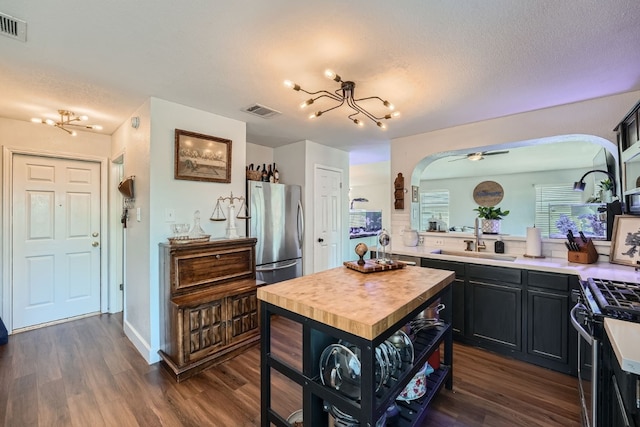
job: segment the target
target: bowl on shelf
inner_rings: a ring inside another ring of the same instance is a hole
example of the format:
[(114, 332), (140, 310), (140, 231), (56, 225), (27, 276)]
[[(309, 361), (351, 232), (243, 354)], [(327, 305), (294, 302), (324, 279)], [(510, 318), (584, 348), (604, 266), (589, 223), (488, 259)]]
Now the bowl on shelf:
[[(422, 369), (416, 373), (412, 379), (403, 390), (395, 399), (407, 402), (418, 399), (422, 397), (426, 394), (427, 390), (427, 383), (426, 379), (427, 373), (429, 367), (428, 363), (425, 363)], [(431, 372), (433, 372), (433, 368), (431, 368)]]
[(299, 409), (288, 416), (287, 421), (291, 426), (296, 427), (302, 427), (303, 425), (303, 410)]

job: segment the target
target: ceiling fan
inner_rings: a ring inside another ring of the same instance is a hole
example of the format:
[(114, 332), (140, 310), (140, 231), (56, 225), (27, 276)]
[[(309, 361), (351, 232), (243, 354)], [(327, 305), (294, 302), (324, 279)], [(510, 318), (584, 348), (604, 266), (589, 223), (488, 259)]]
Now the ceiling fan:
[(497, 155), (509, 153), (508, 149), (502, 151), (489, 151), (475, 152), (467, 154), (463, 157), (458, 159), (450, 160), (450, 162), (461, 160), (465, 160), (466, 159), (472, 161), (476, 161), (483, 160), (485, 156)]

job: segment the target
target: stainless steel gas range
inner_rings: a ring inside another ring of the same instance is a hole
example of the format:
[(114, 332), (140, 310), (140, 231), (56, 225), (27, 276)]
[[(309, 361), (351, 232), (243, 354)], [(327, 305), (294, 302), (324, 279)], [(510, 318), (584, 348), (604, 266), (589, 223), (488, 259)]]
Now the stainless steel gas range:
[(602, 344), (604, 336), (604, 318), (609, 317), (632, 322), (640, 322), (640, 284), (602, 279), (590, 278), (580, 282), (580, 289), (576, 304), (571, 311), (571, 321), (574, 327), (578, 332), (578, 369), (579, 389), (582, 409), (583, 425), (590, 427), (599, 427), (609, 425), (603, 408), (607, 400), (603, 393), (602, 385), (604, 381), (601, 365), (602, 359)]

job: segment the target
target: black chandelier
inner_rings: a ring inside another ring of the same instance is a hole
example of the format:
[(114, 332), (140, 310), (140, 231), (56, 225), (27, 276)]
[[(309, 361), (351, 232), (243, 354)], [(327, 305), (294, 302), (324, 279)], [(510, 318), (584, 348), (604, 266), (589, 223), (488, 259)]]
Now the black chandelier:
[[(364, 122), (357, 117), (360, 113), (373, 121), (379, 128), (386, 129), (386, 125), (382, 121), (397, 117), (401, 114), (393, 109), (396, 108), (388, 101), (376, 96), (357, 99), (354, 98), (355, 83), (352, 81), (343, 81), (340, 76), (330, 70), (325, 70), (325, 76), (341, 84), (340, 88), (335, 90), (334, 93), (324, 90), (313, 92), (309, 92), (303, 89), (298, 85), (289, 80), (285, 80), (284, 85), (292, 89), (303, 92), (313, 96), (301, 104), (300, 107), (304, 108), (312, 104), (317, 100), (321, 98), (329, 98), (339, 103), (331, 108), (320, 110), (310, 115), (310, 119), (316, 118), (327, 112), (340, 107), (346, 103), (354, 112), (348, 116), (349, 120), (360, 126), (364, 126)], [(373, 99), (377, 99), (392, 112), (381, 117), (376, 116), (357, 104), (357, 102)]]

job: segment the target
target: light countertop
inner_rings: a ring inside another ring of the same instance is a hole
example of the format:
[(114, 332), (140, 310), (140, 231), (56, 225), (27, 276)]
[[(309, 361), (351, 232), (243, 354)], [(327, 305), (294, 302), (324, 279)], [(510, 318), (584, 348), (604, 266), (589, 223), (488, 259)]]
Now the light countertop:
[(364, 338), (372, 340), (446, 287), (453, 281), (455, 274), (449, 271), (425, 268), (407, 267), (401, 269), (374, 273), (362, 273), (343, 266), (328, 270), (257, 288), (257, 296), (260, 300)]
[(633, 323), (611, 318), (605, 318), (604, 324), (606, 332), (609, 337), (615, 354), (619, 364), (624, 371), (640, 375), (640, 323)]
[[(591, 277), (636, 283), (640, 283), (640, 272), (635, 271), (634, 267), (630, 266), (610, 263), (606, 261), (601, 261), (591, 264), (570, 263), (566, 258), (529, 258), (515, 254), (494, 254), (498, 255), (510, 255), (517, 258), (513, 261), (506, 261), (482, 258), (478, 258), (432, 253), (441, 249), (437, 247), (420, 246), (410, 247), (399, 244), (392, 244), (388, 252), (396, 254), (426, 258), (490, 265), (512, 268), (526, 269), (577, 275), (584, 279)], [(490, 255), (494, 253), (488, 251), (481, 252)]]

